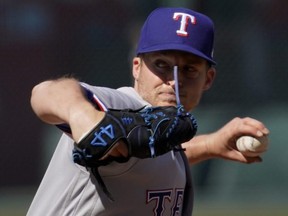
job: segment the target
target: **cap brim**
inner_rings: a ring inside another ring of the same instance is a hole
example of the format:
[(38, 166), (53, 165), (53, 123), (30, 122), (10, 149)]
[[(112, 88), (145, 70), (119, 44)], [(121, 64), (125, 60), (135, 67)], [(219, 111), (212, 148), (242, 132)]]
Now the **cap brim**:
[(184, 51), (195, 55), (205, 59), (213, 65), (216, 65), (216, 62), (212, 59), (201, 52), (191, 47), (184, 44), (174, 44), (171, 43), (167, 44), (163, 44), (159, 45), (151, 46), (147, 48), (143, 48), (139, 50), (137, 50), (137, 55), (143, 53), (154, 52), (158, 51), (171, 50)]

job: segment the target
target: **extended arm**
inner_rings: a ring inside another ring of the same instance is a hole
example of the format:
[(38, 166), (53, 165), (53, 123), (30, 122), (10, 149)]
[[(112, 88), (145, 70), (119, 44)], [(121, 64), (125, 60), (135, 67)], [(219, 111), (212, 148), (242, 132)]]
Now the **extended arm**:
[(216, 132), (209, 134), (202, 135), (198, 135), (188, 142), (181, 144), (186, 150), (185, 152), (191, 165), (201, 161), (213, 158), (219, 158), (236, 161), (244, 163), (249, 163), (258, 162), (262, 161), (260, 157), (246, 157), (240, 152), (236, 148), (236, 141), (240, 136), (247, 135), (258, 137), (269, 134), (269, 131), (262, 122), (260, 122), (257, 120), (248, 117), (246, 118), (235, 118), (229, 122)]
[(82, 89), (78, 81), (72, 78), (62, 78), (57, 80), (52, 80), (43, 82), (34, 87), (32, 91), (31, 101), (31, 105), (36, 115), (43, 121), (50, 124), (57, 124), (66, 123), (70, 125), (73, 139), (77, 141), (88, 131), (92, 128), (104, 117), (104, 113), (97, 110), (94, 107), (85, 97)]

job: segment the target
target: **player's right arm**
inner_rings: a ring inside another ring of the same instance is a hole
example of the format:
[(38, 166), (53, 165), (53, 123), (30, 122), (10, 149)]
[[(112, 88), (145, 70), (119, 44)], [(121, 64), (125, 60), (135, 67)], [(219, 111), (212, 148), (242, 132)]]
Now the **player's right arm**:
[(95, 109), (95, 107), (87, 100), (85, 96), (82, 88), (77, 80), (73, 78), (59, 78), (61, 79), (45, 81), (35, 86), (32, 91), (31, 100), (31, 104), (32, 108), (37, 116), (43, 121), (47, 123), (56, 125), (57, 124), (67, 123), (70, 127), (72, 132), (72, 136), (75, 141), (79, 141), (82, 136), (89, 131), (98, 123), (102, 120), (104, 116), (104, 112)]

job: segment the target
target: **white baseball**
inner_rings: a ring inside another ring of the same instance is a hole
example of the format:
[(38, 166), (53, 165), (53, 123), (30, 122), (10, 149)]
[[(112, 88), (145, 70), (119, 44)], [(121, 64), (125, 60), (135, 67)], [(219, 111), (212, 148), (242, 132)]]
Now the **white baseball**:
[(243, 137), (238, 138), (236, 142), (237, 149), (244, 155), (250, 157), (254, 157), (259, 156), (268, 149), (268, 138), (267, 136), (263, 136), (259, 138), (255, 138), (250, 136), (241, 136)]

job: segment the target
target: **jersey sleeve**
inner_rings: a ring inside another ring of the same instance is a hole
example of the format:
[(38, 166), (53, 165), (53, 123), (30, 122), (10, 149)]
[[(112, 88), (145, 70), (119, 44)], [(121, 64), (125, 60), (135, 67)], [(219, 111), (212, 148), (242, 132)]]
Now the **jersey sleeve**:
[[(97, 109), (101, 111), (106, 111), (107, 109), (107, 108), (102, 102), (96, 95), (96, 94), (91, 91), (84, 83), (80, 83), (84, 93), (88, 101), (90, 102), (94, 105), (95, 109)], [(66, 123), (62, 123), (64, 124), (60, 124), (56, 125), (57, 127), (65, 133), (69, 135), (73, 134), (71, 132), (70, 126)]]
[[(88, 101), (92, 103), (96, 110), (105, 111), (109, 109), (132, 109), (136, 110), (148, 105), (148, 104), (139, 97), (133, 88), (129, 87), (125, 87), (123, 92), (123, 86), (120, 90), (104, 87), (92, 86), (88, 84), (84, 83), (80, 83), (84, 93)], [(66, 133), (66, 134), (71, 135), (71, 130), (69, 124), (63, 123), (65, 124), (60, 124), (56, 125), (59, 129)]]

